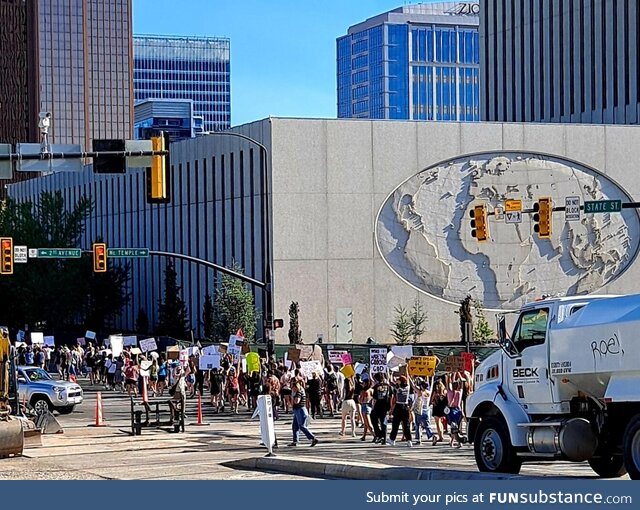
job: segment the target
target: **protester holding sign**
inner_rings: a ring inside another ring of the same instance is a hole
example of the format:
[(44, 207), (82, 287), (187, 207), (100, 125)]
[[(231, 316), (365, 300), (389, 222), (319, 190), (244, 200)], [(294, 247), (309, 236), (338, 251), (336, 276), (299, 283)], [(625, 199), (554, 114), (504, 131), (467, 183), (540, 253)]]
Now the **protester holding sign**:
[(426, 382), (415, 383), (415, 394), (412, 407), (414, 418), (416, 444), (421, 445), (421, 430), (423, 427), (430, 441), (434, 436), (430, 422), (430, 393)]
[(445, 385), (440, 381), (438, 381), (433, 389), (431, 401), (432, 407), (432, 412), (436, 426), (436, 434), (433, 438), (433, 446), (438, 442), (444, 442), (444, 425), (446, 417), (445, 410), (448, 404), (447, 397), (447, 391)]
[(392, 429), (389, 438), (388, 444), (394, 446), (397, 435), (400, 425), (402, 425), (403, 433), (403, 438), (407, 440), (407, 446), (412, 447), (409, 417), (410, 401), (409, 403), (410, 387), (407, 378), (400, 375), (398, 385), (392, 399), (391, 413), (393, 414)]
[[(462, 401), (462, 380), (459, 378), (453, 379), (451, 375), (447, 373), (446, 380), (448, 407), (444, 411), (446, 412), (448, 408), (447, 419), (450, 426), (451, 437), (449, 445), (453, 447), (455, 442), (457, 448), (461, 448), (462, 444), (460, 438), (460, 425), (462, 417), (461, 405)], [(459, 373), (455, 375), (459, 377)]]
[(391, 406), (392, 388), (386, 380), (385, 374), (379, 372), (374, 375), (374, 379), (376, 383), (373, 388), (373, 398), (374, 402), (371, 416), (374, 432), (374, 436), (373, 443), (385, 444), (386, 440), (386, 435), (387, 429), (386, 418)]

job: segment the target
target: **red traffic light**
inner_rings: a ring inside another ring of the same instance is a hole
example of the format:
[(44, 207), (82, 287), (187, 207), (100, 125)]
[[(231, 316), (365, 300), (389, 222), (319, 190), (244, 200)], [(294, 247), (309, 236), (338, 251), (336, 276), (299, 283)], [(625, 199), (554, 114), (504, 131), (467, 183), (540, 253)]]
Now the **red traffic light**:
[(107, 252), (106, 243), (93, 243), (93, 268), (94, 272), (107, 272)]
[(13, 239), (9, 237), (4, 238), (0, 238), (0, 274), (8, 275), (13, 274)]

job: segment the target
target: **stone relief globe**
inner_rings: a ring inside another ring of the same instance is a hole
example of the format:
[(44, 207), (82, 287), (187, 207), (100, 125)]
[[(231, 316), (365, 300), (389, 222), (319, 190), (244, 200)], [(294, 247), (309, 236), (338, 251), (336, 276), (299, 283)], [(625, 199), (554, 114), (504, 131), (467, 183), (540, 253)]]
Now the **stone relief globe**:
[(483, 301), (486, 308), (513, 309), (544, 295), (576, 295), (593, 293), (615, 280), (630, 266), (638, 251), (640, 236), (640, 219), (636, 209), (624, 209), (619, 213), (581, 215), (580, 221), (565, 221), (564, 212), (553, 212), (551, 239), (539, 239), (533, 228), (533, 214), (522, 213), (522, 223), (508, 224), (492, 215), (488, 217), (490, 240), (481, 244), (471, 236), (470, 211), (475, 204), (484, 203), (489, 212), (494, 212), (508, 199), (521, 199), (525, 210), (533, 208), (534, 202), (543, 197), (552, 197), (554, 206), (564, 206), (566, 197), (578, 196), (581, 204), (591, 200), (618, 199), (627, 202), (632, 201), (625, 190), (597, 170), (560, 157), (531, 153), (509, 152), (489, 152), (453, 159), (423, 170), (399, 185), (385, 200), (376, 219), (376, 239), (378, 250), (392, 271), (410, 285), (437, 298), (457, 305), (468, 294)]

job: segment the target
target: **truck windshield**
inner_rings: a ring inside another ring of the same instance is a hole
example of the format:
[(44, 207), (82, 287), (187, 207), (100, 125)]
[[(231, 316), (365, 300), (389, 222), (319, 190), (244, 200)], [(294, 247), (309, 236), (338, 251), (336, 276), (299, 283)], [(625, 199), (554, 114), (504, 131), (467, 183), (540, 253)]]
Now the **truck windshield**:
[(549, 313), (549, 308), (542, 308), (525, 312), (521, 315), (513, 334), (512, 341), (519, 352), (530, 346), (544, 344), (545, 340)]
[(24, 370), (24, 371), (28, 378), (31, 382), (35, 382), (43, 380), (51, 380), (51, 378), (47, 372), (40, 368), (32, 368)]

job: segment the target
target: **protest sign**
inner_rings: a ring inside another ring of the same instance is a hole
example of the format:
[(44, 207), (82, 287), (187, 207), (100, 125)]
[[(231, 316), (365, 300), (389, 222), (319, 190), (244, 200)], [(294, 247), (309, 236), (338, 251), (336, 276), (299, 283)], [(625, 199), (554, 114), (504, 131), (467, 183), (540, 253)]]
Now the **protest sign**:
[(416, 357), (412, 357), (408, 362), (408, 372), (410, 376), (415, 376), (430, 377), (434, 375), (436, 370), (437, 360), (437, 356), (418, 356)]
[(195, 346), (194, 346), (187, 348), (189, 356), (189, 357), (194, 356), (198, 356), (200, 352), (200, 351), (199, 347)]
[(44, 334), (41, 332), (32, 332), (30, 336), (31, 338), (31, 342), (33, 345), (40, 344), (40, 345), (44, 344)]
[(44, 345), (51, 347), (55, 347), (55, 340), (54, 336), (44, 336), (43, 339)]
[(145, 360), (140, 363), (140, 376), (147, 377), (151, 376), (150, 375), (150, 370), (149, 370), (152, 364), (152, 361)]
[(342, 361), (343, 365), (349, 365), (353, 363), (352, 357), (350, 353), (347, 352), (342, 355)]
[(355, 366), (354, 366), (356, 374), (362, 374), (365, 370), (366, 372), (367, 365), (362, 363), (355, 363)]
[(170, 346), (166, 348), (167, 360), (179, 360), (180, 356), (180, 348), (177, 346)]
[(181, 365), (183, 366), (187, 366), (189, 361), (189, 354), (187, 349), (181, 349), (179, 352), (179, 360)]
[(394, 355), (400, 358), (405, 361), (409, 359), (413, 356), (413, 346), (392, 346), (391, 351)]
[(109, 337), (112, 353), (114, 358), (115, 358), (121, 355), (123, 350), (124, 344), (124, 338), (120, 335), (112, 335)]
[(260, 372), (260, 358), (258, 353), (254, 352), (251, 352), (246, 355), (247, 369), (247, 373)]
[(85, 338), (92, 339), (90, 340), (95, 340), (96, 338), (96, 333), (92, 331), (88, 330), (87, 330), (85, 334)]
[(84, 337), (80, 338), (77, 338), (77, 344), (81, 346), (85, 346), (86, 345), (86, 341)]
[(459, 356), (448, 356), (444, 358), (445, 370), (447, 372), (460, 372), (464, 371), (465, 364), (465, 360)]
[(246, 357), (242, 357), (241, 362), (241, 368), (243, 373), (246, 373), (247, 371), (247, 362)]
[(321, 379), (323, 375), (323, 371), (322, 364), (317, 360), (313, 360), (311, 361), (301, 361), (300, 364), (301, 373), (308, 379), (311, 379), (314, 371)]
[(126, 348), (128, 346), (133, 347), (137, 347), (138, 344), (136, 336), (126, 336), (124, 337), (123, 338), (123, 344)]
[(307, 360), (312, 356), (313, 352), (313, 346), (303, 346), (300, 348), (300, 352), (299, 359)]
[(459, 355), (464, 361), (464, 370), (470, 372), (468, 373), (473, 373), (474, 367), (475, 356), (473, 353), (467, 352), (463, 352)]
[(218, 353), (213, 355), (201, 356), (199, 359), (199, 366), (200, 370), (207, 370), (220, 368), (220, 356)]
[(296, 363), (300, 360), (301, 350), (296, 348), (289, 348), (287, 352), (287, 359), (295, 363)]
[(221, 343), (221, 344), (218, 345), (218, 352), (222, 354), (226, 354), (227, 352), (227, 346)]
[(348, 364), (341, 368), (340, 371), (347, 378), (353, 377), (356, 373), (352, 365)]
[(343, 364), (343, 355), (348, 354), (348, 351), (342, 350), (329, 350), (328, 352), (329, 362), (332, 364)]
[(385, 373), (387, 370), (387, 348), (371, 348), (370, 351), (370, 371), (372, 374), (377, 373)]
[(149, 338), (140, 341), (140, 347), (141, 351), (146, 353), (147, 352), (157, 350), (157, 345), (155, 339), (156, 338)]
[(209, 345), (211, 346), (207, 346), (202, 349), (202, 355), (209, 355), (218, 354), (218, 346), (214, 345)]

